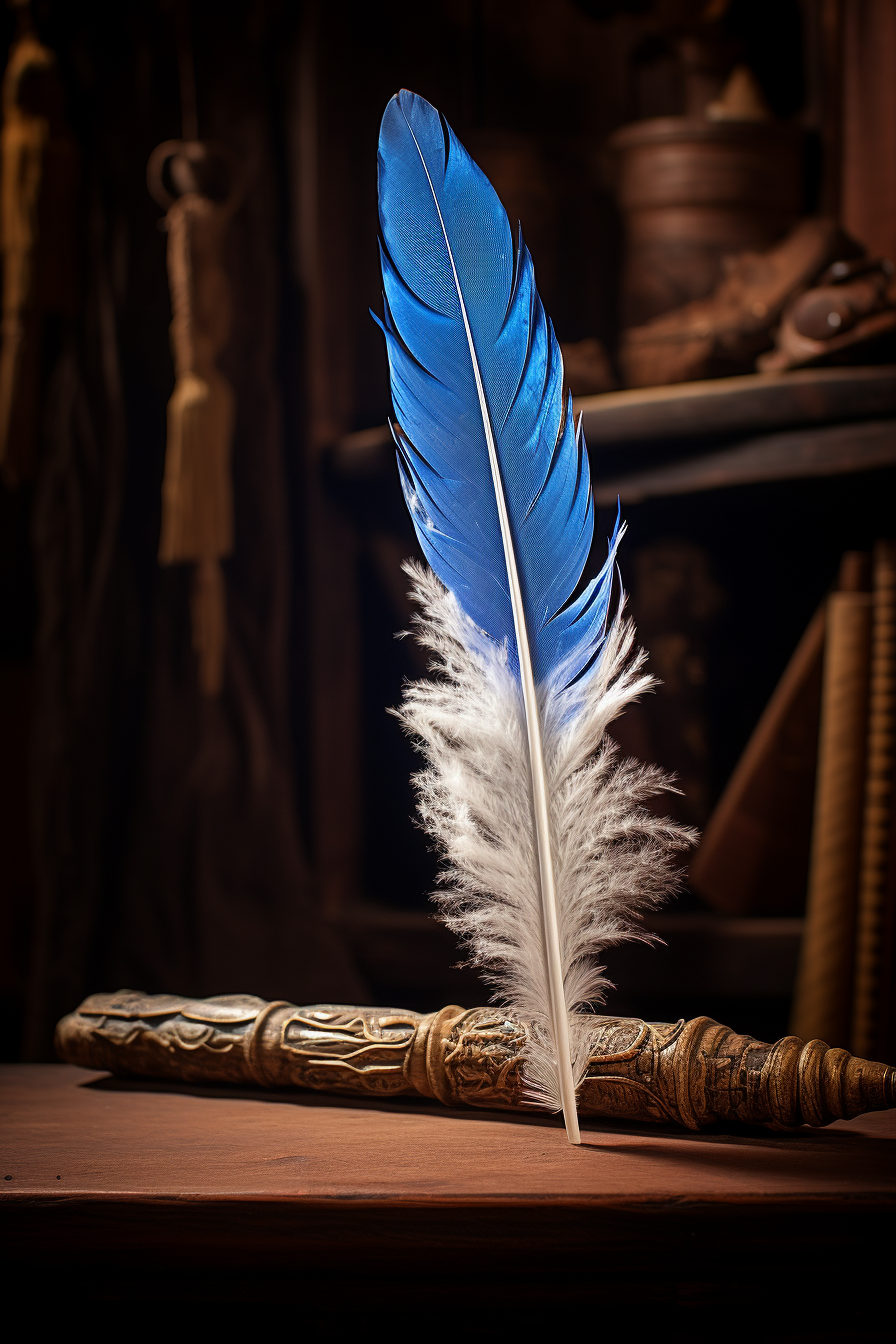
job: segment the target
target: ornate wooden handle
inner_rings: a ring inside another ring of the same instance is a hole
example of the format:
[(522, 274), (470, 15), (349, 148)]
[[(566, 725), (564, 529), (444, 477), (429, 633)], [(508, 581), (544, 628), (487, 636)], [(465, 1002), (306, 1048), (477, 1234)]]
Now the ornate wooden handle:
[[(520, 1066), (529, 1028), (497, 1009), (448, 1007), (426, 1016), (411, 1011), (326, 1004), (303, 1007), (237, 994), (202, 1000), (127, 991), (93, 995), (57, 1025), (56, 1046), (64, 1061), (113, 1072), (192, 1081), (299, 1087), (354, 1094), (398, 1095), (418, 1093), (449, 1104), (525, 1110)], [(580, 1114), (644, 1122), (674, 1122), (695, 1130), (725, 1120), (787, 1129), (804, 1123), (819, 1125), (896, 1105), (896, 1068), (865, 1061), (820, 1042), (787, 1037), (771, 1045), (734, 1032), (706, 1017), (664, 1025), (629, 1018), (597, 1017), (589, 1071), (579, 1090)]]

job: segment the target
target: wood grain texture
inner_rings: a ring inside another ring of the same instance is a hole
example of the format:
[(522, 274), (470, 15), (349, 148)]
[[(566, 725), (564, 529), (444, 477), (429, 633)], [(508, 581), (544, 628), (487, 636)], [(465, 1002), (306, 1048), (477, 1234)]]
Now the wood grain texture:
[(790, 1136), (714, 1134), (702, 1140), (665, 1131), (631, 1132), (607, 1122), (584, 1122), (582, 1150), (564, 1143), (561, 1122), (551, 1118), (456, 1112), (422, 1102), (395, 1100), (376, 1103), (298, 1093), (252, 1093), (185, 1085), (121, 1081), (66, 1065), (12, 1065), (3, 1067), (3, 1164), (0, 1200), (137, 1199), (377, 1202), (384, 1206), (553, 1203), (600, 1206), (636, 1202), (788, 1200), (810, 1207), (820, 1201), (896, 1201), (896, 1112), (886, 1112)]
[(449, 1111), (427, 1102), (383, 1102), (122, 1083), (67, 1066), (10, 1066), (2, 1071), (4, 1180), (0, 1179), (0, 1247), (9, 1282), (32, 1293), (46, 1319), (91, 1307), (128, 1309), (123, 1321), (154, 1320), (158, 1311), (196, 1307), (206, 1331), (212, 1322), (234, 1327), (233, 1306), (268, 1312), (274, 1302), (333, 1337), (337, 1321), (369, 1332), (374, 1319), (397, 1329), (418, 1310), (473, 1339), (494, 1339), (495, 1322), (529, 1329), (563, 1308), (566, 1321), (593, 1320), (630, 1329), (634, 1309), (662, 1339), (696, 1338), (735, 1288), (748, 1298), (742, 1320), (726, 1328), (726, 1340), (755, 1339), (756, 1314), (769, 1317), (763, 1339), (881, 1339), (889, 1293), (866, 1293), (859, 1323), (851, 1285), (887, 1282), (889, 1237), (896, 1200), (896, 1125), (893, 1112), (794, 1134), (637, 1132), (604, 1122), (585, 1122), (582, 1147), (571, 1148), (555, 1120)]

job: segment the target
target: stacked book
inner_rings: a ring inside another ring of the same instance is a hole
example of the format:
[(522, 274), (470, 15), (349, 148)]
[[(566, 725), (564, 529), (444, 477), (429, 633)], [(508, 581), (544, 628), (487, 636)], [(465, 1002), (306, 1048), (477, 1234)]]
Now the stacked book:
[(804, 1039), (818, 1038), (869, 1059), (896, 1056), (896, 831), (894, 824), (894, 754), (896, 750), (896, 542), (879, 542), (872, 557), (849, 552), (844, 558), (838, 585), (810, 623), (712, 817), (691, 869), (691, 884), (712, 906), (730, 914), (791, 914), (805, 892), (805, 930), (794, 995), (792, 1032)]

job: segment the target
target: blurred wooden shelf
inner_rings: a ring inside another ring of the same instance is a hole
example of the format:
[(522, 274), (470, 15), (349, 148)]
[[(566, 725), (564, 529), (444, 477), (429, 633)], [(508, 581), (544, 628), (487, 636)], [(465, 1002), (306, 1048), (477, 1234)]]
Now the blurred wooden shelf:
[(896, 464), (896, 419), (819, 427), (763, 436), (710, 453), (661, 466), (653, 466), (607, 480), (597, 479), (593, 487), (596, 505), (613, 506), (618, 498), (624, 504), (655, 498), (779, 481), (856, 473), (884, 468)]
[(896, 365), (796, 370), (785, 374), (756, 374), (616, 392), (575, 399), (575, 409), (582, 414), (585, 434), (589, 446), (715, 436), (740, 436), (746, 432), (878, 418), (896, 413)]
[[(597, 504), (604, 505), (652, 498), (749, 484), (868, 471), (896, 464), (896, 365), (800, 370), (778, 375), (751, 375), (610, 393), (575, 399), (575, 411), (581, 413), (591, 458)], [(346, 434), (330, 447), (328, 461), (331, 472), (342, 484), (359, 483), (394, 472), (394, 446), (388, 425)], [(682, 451), (696, 440), (706, 443), (706, 452), (682, 459)]]

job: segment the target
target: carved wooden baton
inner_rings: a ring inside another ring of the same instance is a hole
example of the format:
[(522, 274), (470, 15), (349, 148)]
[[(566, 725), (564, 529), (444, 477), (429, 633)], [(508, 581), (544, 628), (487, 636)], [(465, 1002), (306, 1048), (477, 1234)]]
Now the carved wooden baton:
[[(398, 1096), (418, 1093), (450, 1105), (526, 1110), (520, 1067), (530, 1028), (496, 1008), (447, 1007), (428, 1016), (406, 1010), (323, 1004), (303, 1007), (236, 994), (201, 1000), (125, 990), (92, 996), (57, 1025), (56, 1042), (59, 1057), (70, 1063), (111, 1072), (195, 1082), (307, 1088), (358, 1095)], [(768, 1045), (702, 1017), (670, 1024), (596, 1015), (591, 1061), (578, 1095), (580, 1114), (641, 1122), (676, 1123), (695, 1130), (725, 1120), (785, 1129), (805, 1124), (819, 1125), (896, 1105), (896, 1068), (852, 1057), (847, 1051), (790, 1036)]]
[[(321, 1091), (393, 1097), (418, 1093), (445, 1103), (527, 1111), (520, 1071), (529, 1027), (495, 1008), (444, 1008), (428, 1015), (397, 1008), (355, 1008), (340, 1004), (314, 1004), (304, 1008), (245, 995), (223, 995), (215, 999), (183, 999), (176, 995), (148, 995), (124, 989), (113, 995), (93, 995), (56, 1026), (56, 1049), (66, 1062), (113, 1072), (204, 1083), (255, 1083), (263, 1087), (309, 1087)], [(820, 1125), (896, 1105), (896, 1068), (869, 1062), (815, 1040), (786, 1036), (771, 1046), (732, 1031), (708, 1017), (654, 1024), (631, 1017), (595, 1017), (594, 1044), (587, 1076), (579, 1090), (579, 1113), (618, 1120), (668, 1122), (697, 1130), (724, 1120), (784, 1129), (799, 1125)]]

